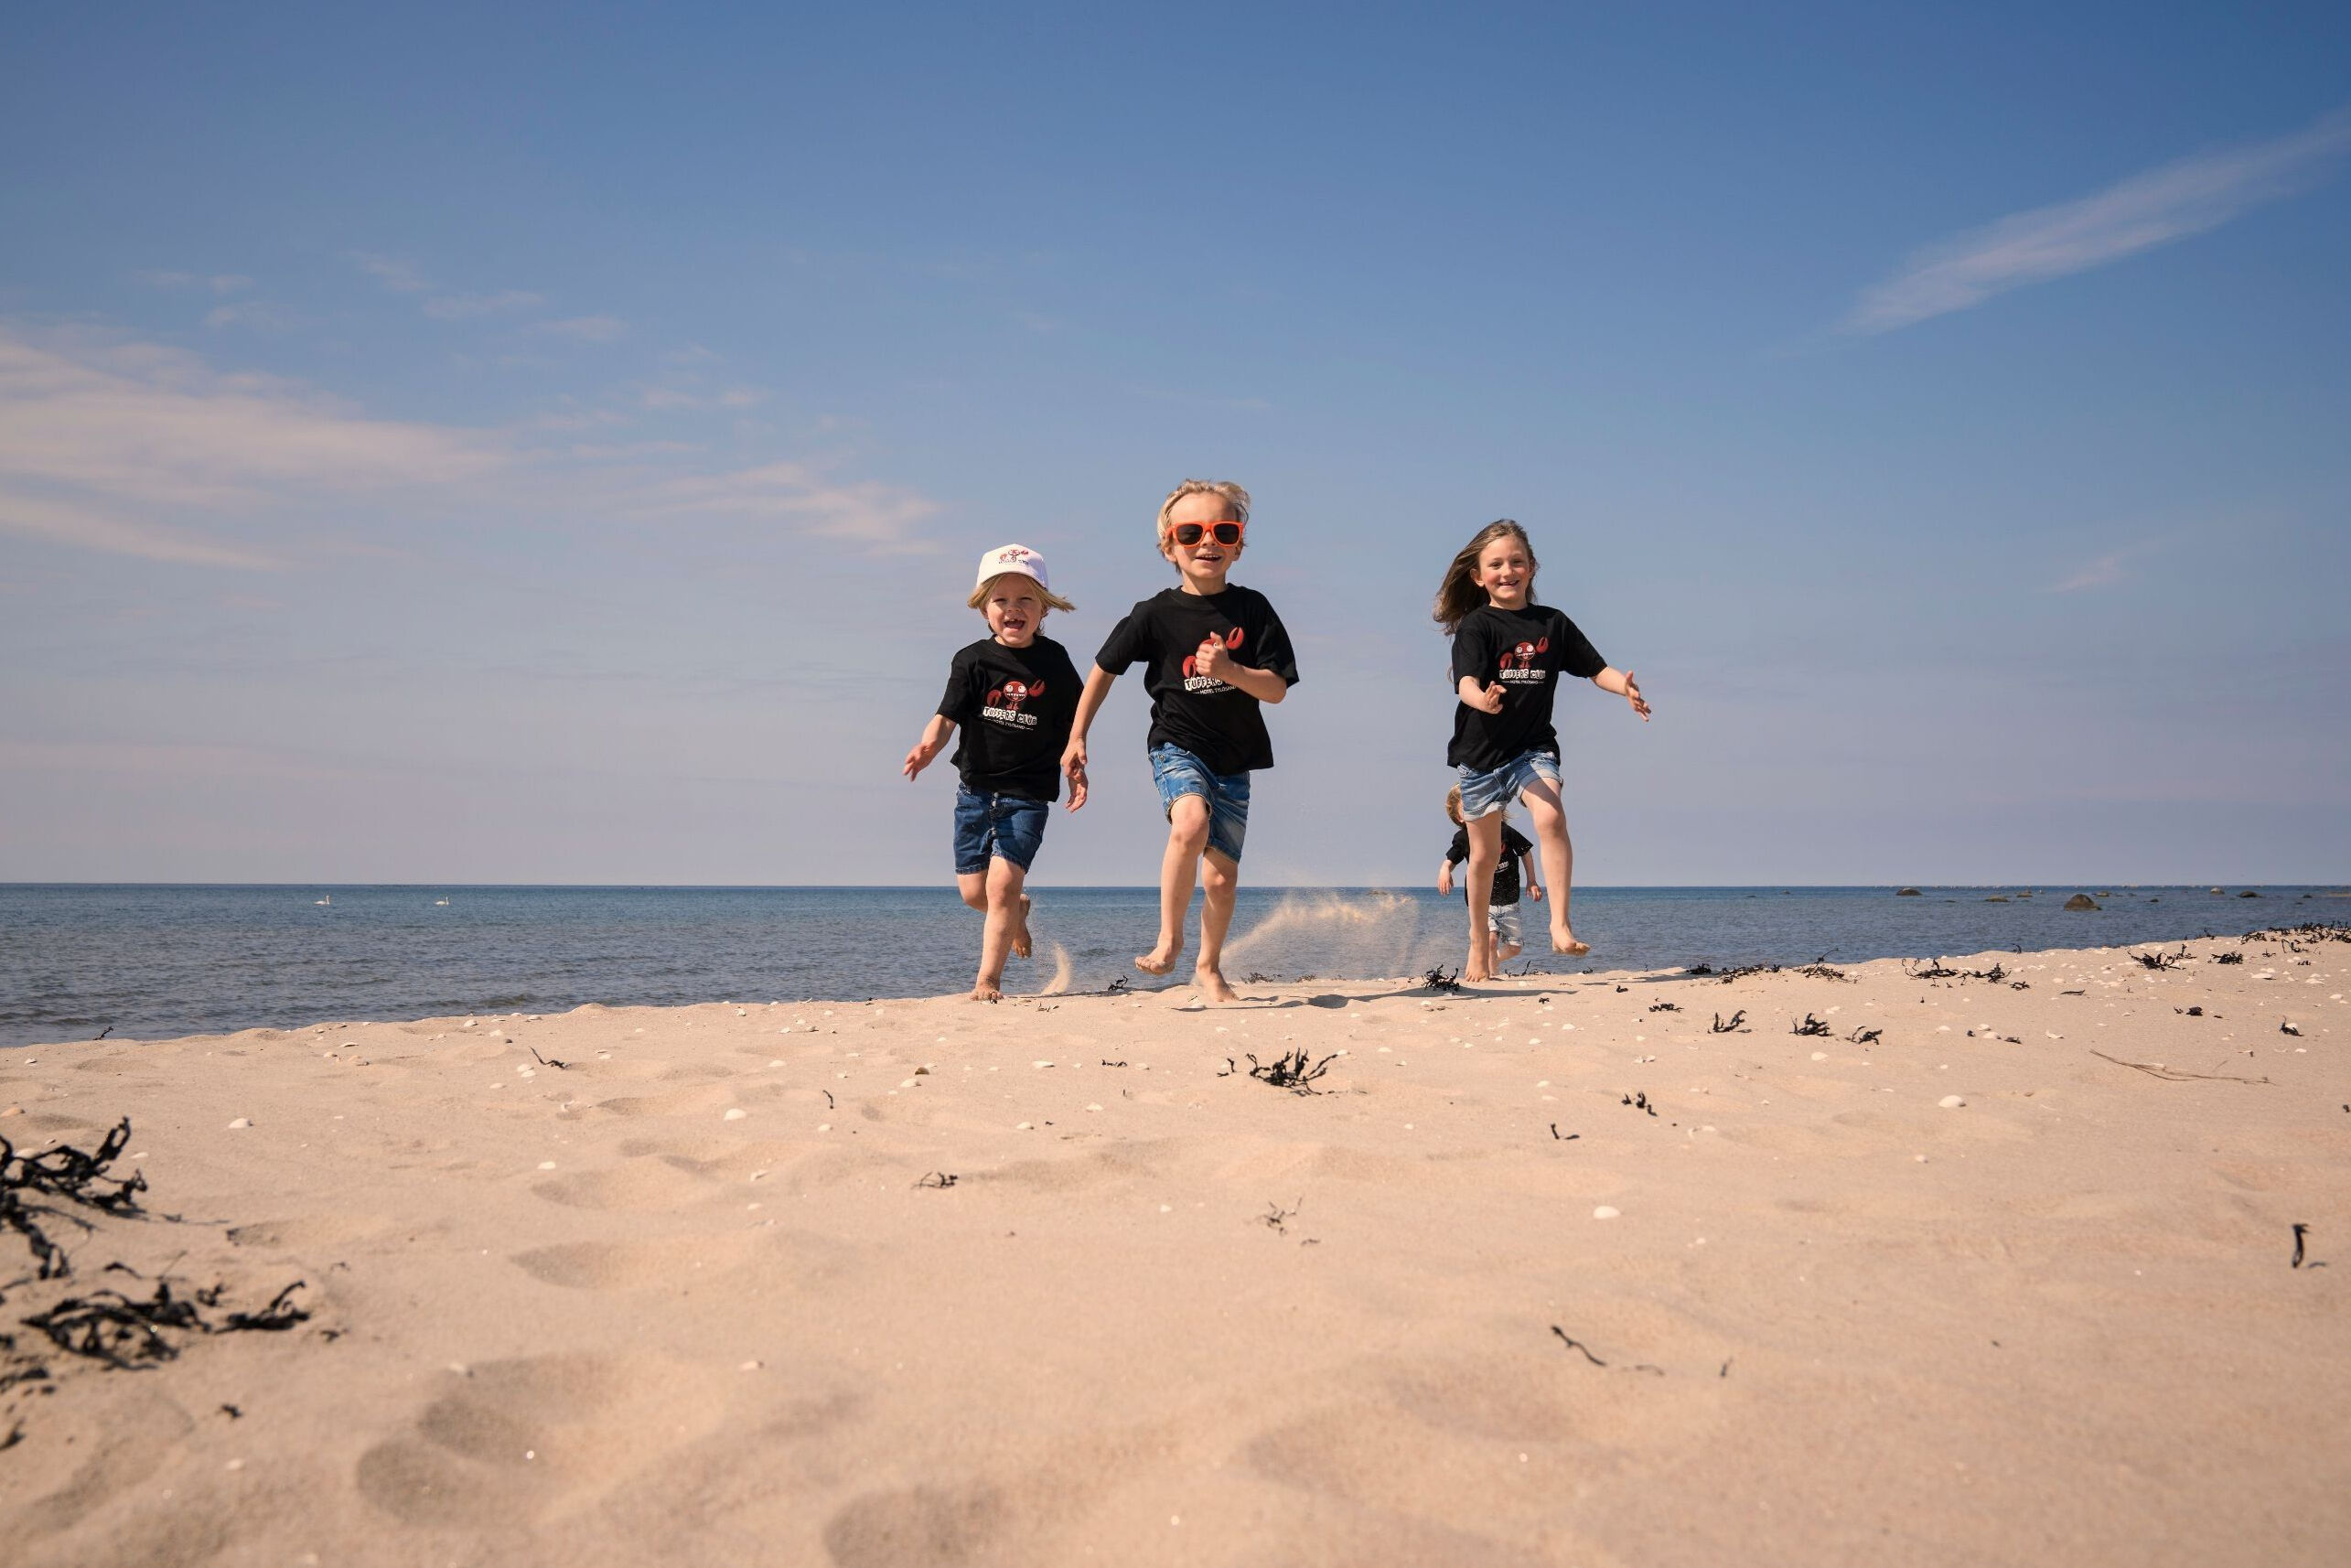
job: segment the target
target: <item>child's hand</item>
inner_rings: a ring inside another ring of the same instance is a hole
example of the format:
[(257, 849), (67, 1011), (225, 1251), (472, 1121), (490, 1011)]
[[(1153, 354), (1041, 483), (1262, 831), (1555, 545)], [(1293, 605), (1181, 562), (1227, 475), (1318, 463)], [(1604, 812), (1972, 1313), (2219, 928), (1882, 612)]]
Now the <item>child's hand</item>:
[(1490, 714), (1498, 714), (1502, 711), (1506, 695), (1506, 688), (1498, 682), (1490, 685), (1481, 685), (1476, 699), (1465, 698), (1465, 702), (1475, 708)]
[(910, 780), (914, 779), (935, 758), (938, 749), (925, 742), (918, 742), (906, 757), (902, 765), (902, 774)]
[(1203, 639), (1196, 651), (1194, 661), (1194, 672), (1199, 676), (1222, 680), (1226, 670), (1232, 662), (1222, 642), (1218, 638), (1210, 637)]
[(1625, 693), (1633, 710), (1646, 722), (1650, 718), (1651, 710), (1642, 694), (1632, 671), (1626, 671), (1625, 674)]
[(1530, 882), (1527, 886), (1527, 894), (1531, 900), (1540, 901), (1545, 897), (1545, 890), (1540, 885)]
[(1085, 804), (1089, 791), (1084, 762), (1081, 758), (1074, 763), (1065, 762), (1065, 771), (1069, 786), (1069, 796), (1067, 810), (1073, 811), (1079, 810)]
[(1441, 871), (1437, 883), (1437, 890), (1441, 896), (1449, 897), (1454, 888), (1454, 875), (1452, 864), (1447, 863)]

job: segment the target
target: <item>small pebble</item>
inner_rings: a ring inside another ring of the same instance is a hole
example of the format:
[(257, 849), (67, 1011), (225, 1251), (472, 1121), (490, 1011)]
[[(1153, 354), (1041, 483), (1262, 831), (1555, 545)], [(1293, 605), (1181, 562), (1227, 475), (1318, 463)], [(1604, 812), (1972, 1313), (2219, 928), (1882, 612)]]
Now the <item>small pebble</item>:
[(730, 1108), (725, 1112), (723, 1120), (730, 1122), (742, 1120), (747, 1118), (748, 1112), (741, 1108)]
[(826, 1123), (817, 1125), (816, 1131), (821, 1133), (828, 1133), (832, 1130), (832, 1124)]
[(228, 1125), (228, 1130), (236, 1130), (248, 1129), (252, 1125), (248, 1118), (240, 1117), (231, 1121)]
[(1056, 1064), (1050, 1060), (1040, 1059), (1033, 1061), (1032, 1065), (1034, 1069), (1050, 1069)]
[(1611, 1219), (1620, 1217), (1620, 1210), (1611, 1206), (1603, 1205), (1595, 1207), (1593, 1212), (1593, 1218), (1599, 1220)]
[(1033, 1130), (1033, 1123), (1026, 1122), (1016, 1122), (1015, 1130)]
[(1810, 1059), (1814, 1061), (1823, 1061), (1829, 1058), (1826, 1052), (1816, 1051), (1811, 1054)]
[(1944, 1096), (1938, 1103), (1939, 1107), (1945, 1109), (1957, 1109), (1964, 1107), (1967, 1102), (1962, 1096), (1955, 1094)]
[(537, 1168), (542, 1171), (551, 1171), (557, 1168), (556, 1162), (550, 1160), (540, 1162)]

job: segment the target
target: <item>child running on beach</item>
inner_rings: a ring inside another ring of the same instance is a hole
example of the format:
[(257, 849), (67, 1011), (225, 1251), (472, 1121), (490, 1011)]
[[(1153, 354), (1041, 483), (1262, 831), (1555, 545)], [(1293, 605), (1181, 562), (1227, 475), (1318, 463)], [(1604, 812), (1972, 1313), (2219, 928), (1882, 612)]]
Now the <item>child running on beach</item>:
[[(1519, 905), (1522, 867), (1528, 897), (1540, 902), (1545, 895), (1537, 869), (1534, 845), (1508, 823), (1507, 803), (1500, 813), (1502, 850), (1493, 875), (1488, 908), (1488, 923), (1496, 940), (1495, 963), (1506, 962), (1523, 950)], [(1449, 897), (1454, 890), (1454, 868), (1470, 857), (1471, 844), (1461, 810), (1462, 789), (1457, 784), (1446, 795), (1446, 812), (1456, 828), (1437, 878), (1439, 895)]]
[(1437, 595), (1433, 618), (1454, 639), (1452, 674), (1459, 700), (1447, 760), (1460, 771), (1461, 815), (1468, 835), (1470, 950), (1461, 979), (1482, 981), (1495, 976), (1495, 934), (1489, 918), (1492, 880), (1502, 854), (1502, 809), (1514, 798), (1527, 803), (1552, 888), (1551, 934), (1553, 951), (1580, 957), (1590, 949), (1574, 936), (1570, 920), (1572, 854), (1560, 792), (1559, 741), (1551, 720), (1557, 674), (1587, 678), (1603, 690), (1622, 696), (1646, 722), (1651, 714), (1632, 674), (1609, 666), (1565, 614), (1533, 601), (1537, 560), (1523, 528), (1505, 519), (1487, 526), (1453, 559)]
[(1159, 552), (1179, 572), (1180, 585), (1136, 604), (1108, 637), (1086, 682), (1064, 760), (1075, 786), (1082, 788), (1089, 728), (1116, 677), (1140, 660), (1154, 703), (1147, 747), (1170, 832), (1163, 863), (1160, 930), (1155, 947), (1133, 961), (1154, 976), (1170, 974), (1183, 948), (1183, 929), (1197, 873), (1205, 891), (1196, 978), (1206, 1001), (1223, 1003), (1237, 999), (1220, 970), (1222, 946), (1231, 917), (1249, 812), (1251, 772), (1273, 765), (1261, 704), (1281, 703), (1299, 676), (1283, 624), (1262, 595), (1226, 581), (1244, 548), (1251, 498), (1237, 483), (1186, 479), (1168, 495), (1158, 514)]
[[(1070, 611), (1075, 607), (1051, 590), (1045, 557), (1024, 545), (1011, 544), (983, 554), (969, 606), (982, 610), (991, 635), (957, 651), (939, 705), (901, 768), (911, 780), (938, 756), (960, 725), (964, 734), (952, 760), (961, 775), (954, 809), (954, 867), (962, 901), (986, 916), (973, 1000), (999, 1001), (1007, 951), (1026, 959), (1032, 950), (1025, 883), (1060, 788), (1060, 762), (1080, 692), (1079, 679), (1063, 646), (1040, 633), (1048, 610)], [(1083, 805), (1087, 785), (1082, 768), (1071, 771), (1069, 810)]]

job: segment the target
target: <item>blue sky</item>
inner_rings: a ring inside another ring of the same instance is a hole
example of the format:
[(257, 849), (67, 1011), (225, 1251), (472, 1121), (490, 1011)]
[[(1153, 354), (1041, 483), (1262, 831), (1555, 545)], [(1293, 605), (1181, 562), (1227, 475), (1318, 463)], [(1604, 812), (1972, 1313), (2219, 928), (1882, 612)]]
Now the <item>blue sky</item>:
[[(1297, 637), (1304, 681), (1274, 719), (1244, 875), (1266, 883), (1393, 883), (1431, 874), (1444, 845), (1444, 649), (1425, 607), (1451, 552), (1495, 515), (1527, 522), (1544, 563), (1539, 584), (1658, 704), (1646, 729), (1596, 692), (1562, 694), (1579, 879), (1605, 883), (2343, 879), (2351, 876), (2351, 16), (2339, 6), (1956, 9), (1196, 7), (1130, 19), (1054, 8), (411, 7), (360, 16), (255, 6), (18, 14), (0, 81), (0, 878), (695, 882), (943, 882), (950, 781), (895, 776), (976, 615), (961, 607), (979, 552), (1014, 538), (1047, 551), (1079, 613), (1049, 625), (1082, 664), (1125, 606), (1171, 581), (1148, 531), (1160, 495), (1187, 474), (1241, 479), (1260, 507), (1239, 580), (1269, 592)], [(1055, 822), (1036, 875), (1066, 884), (1152, 880), (1161, 842), (1131, 679), (1098, 728), (1096, 802)]]

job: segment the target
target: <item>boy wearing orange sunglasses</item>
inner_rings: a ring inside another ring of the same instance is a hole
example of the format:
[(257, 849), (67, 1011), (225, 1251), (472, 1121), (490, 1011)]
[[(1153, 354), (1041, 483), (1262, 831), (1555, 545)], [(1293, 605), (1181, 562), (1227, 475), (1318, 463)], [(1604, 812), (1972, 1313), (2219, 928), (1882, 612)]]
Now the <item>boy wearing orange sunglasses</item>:
[(1159, 552), (1179, 571), (1180, 585), (1136, 604), (1107, 638), (1088, 677), (1063, 758), (1077, 808), (1085, 776), (1088, 729), (1118, 675), (1143, 661), (1153, 706), (1148, 745), (1154, 779), (1170, 828), (1162, 870), (1160, 929), (1154, 948), (1133, 961), (1153, 976), (1171, 973), (1184, 945), (1183, 929), (1197, 875), (1204, 892), (1196, 978), (1206, 1001), (1222, 1003), (1237, 999), (1220, 969), (1221, 951), (1232, 912), (1249, 810), (1251, 772), (1273, 765), (1261, 704), (1281, 703), (1298, 678), (1294, 655), (1281, 619), (1262, 595), (1226, 581), (1245, 545), (1251, 498), (1238, 483), (1186, 479), (1168, 495), (1158, 514)]

